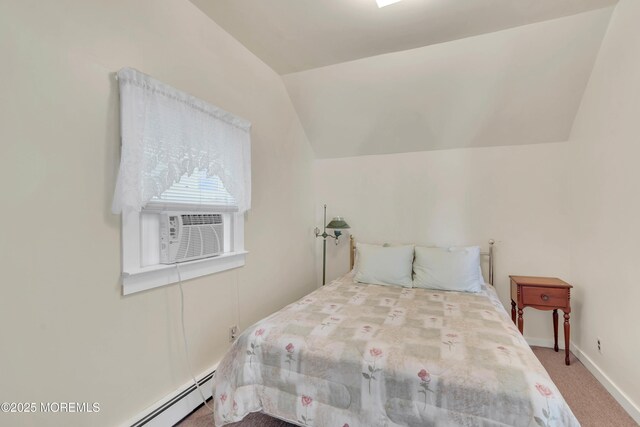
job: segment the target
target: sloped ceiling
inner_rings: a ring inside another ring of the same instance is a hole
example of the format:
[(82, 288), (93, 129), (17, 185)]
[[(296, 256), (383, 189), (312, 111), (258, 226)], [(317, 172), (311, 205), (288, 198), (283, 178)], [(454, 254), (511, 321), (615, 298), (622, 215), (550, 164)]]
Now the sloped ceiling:
[(567, 140), (578, 107), (610, 18), (612, 8), (605, 8), (553, 20), (405, 51), (376, 56), (285, 75), (283, 80), (318, 158), (325, 158), (470, 147), (556, 142)]
[(280, 74), (295, 72), (367, 57), (440, 43), (579, 13), (612, 5), (618, 0), (407, 0), (379, 9), (375, 0), (190, 0), (222, 27)]

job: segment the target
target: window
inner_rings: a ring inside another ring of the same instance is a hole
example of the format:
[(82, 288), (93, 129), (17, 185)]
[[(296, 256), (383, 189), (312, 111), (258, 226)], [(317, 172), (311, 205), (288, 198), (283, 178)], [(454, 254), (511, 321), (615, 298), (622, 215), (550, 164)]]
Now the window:
[[(234, 252), (235, 246), (233, 236), (237, 227), (235, 214), (239, 211), (234, 199), (225, 188), (218, 176), (207, 176), (206, 171), (197, 169), (191, 175), (185, 174), (178, 181), (158, 196), (153, 197), (143, 210), (141, 216), (141, 267), (151, 266), (163, 263), (171, 263), (175, 260), (162, 260), (162, 242), (161, 231), (163, 218), (161, 213), (169, 213), (182, 218), (185, 236), (181, 236), (182, 243), (188, 242), (188, 245), (182, 245), (182, 253), (175, 251), (176, 258), (175, 263), (186, 257), (190, 249), (194, 249), (191, 256), (207, 256), (207, 252), (223, 255)], [(195, 224), (192, 218), (196, 218), (196, 223), (211, 219), (211, 224)], [(205, 227), (190, 227), (193, 225), (205, 225)], [(219, 236), (215, 229), (220, 229)], [(210, 251), (205, 250), (211, 245)], [(214, 225), (213, 218), (218, 224)], [(215, 238), (215, 242), (209, 241)]]
[(250, 208), (251, 196), (250, 152), (250, 125), (247, 121), (132, 69), (118, 71), (121, 105), (122, 155), (113, 205), (113, 213), (122, 213), (123, 271), (123, 294), (128, 294), (175, 282), (242, 266), (245, 262), (244, 237), (244, 212)]
[(214, 210), (219, 212), (224, 211), (238, 211), (238, 207), (234, 197), (229, 194), (219, 177), (215, 175), (208, 177), (205, 170), (201, 170), (196, 168), (191, 175), (184, 174), (179, 180), (158, 196), (154, 196), (145, 206), (145, 210), (190, 210), (197, 211), (204, 210), (209, 211)]

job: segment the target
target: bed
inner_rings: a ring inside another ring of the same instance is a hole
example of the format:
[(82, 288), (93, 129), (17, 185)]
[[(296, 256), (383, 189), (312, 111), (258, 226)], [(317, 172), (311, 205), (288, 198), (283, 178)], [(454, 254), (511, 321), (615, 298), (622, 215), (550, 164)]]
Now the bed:
[[(219, 365), (214, 378), (214, 419), (218, 426), (242, 420), (247, 414), (258, 411), (294, 424), (306, 426), (579, 426), (578, 422), (544, 369), (510, 319), (491, 285), (487, 283), (479, 293), (439, 291), (355, 283), (351, 272), (255, 324), (241, 335)], [(489, 281), (493, 282), (493, 259), (491, 255)]]

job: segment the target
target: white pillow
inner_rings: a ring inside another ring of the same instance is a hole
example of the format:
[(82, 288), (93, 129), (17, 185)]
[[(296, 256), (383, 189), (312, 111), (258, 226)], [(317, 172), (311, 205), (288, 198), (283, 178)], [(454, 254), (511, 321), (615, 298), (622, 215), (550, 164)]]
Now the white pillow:
[(412, 287), (412, 269), (414, 254), (414, 245), (402, 246), (385, 246), (357, 243), (356, 248), (357, 257), (356, 272), (354, 278), (356, 282), (372, 284), (409, 287)]
[(456, 248), (445, 249), (441, 248), (415, 247), (414, 275), (413, 287), (468, 292), (481, 292), (483, 281), (480, 271), (480, 248), (476, 247)]

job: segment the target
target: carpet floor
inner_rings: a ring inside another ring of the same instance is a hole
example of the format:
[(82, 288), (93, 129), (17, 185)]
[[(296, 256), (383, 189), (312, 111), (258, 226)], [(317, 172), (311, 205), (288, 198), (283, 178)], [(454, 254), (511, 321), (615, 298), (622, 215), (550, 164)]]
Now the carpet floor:
[[(533, 347), (534, 352), (543, 365), (562, 394), (575, 415), (583, 427), (634, 427), (638, 425), (584, 366), (584, 365), (571, 354), (571, 366), (564, 366), (564, 352), (555, 353), (551, 348)], [(235, 427), (290, 427), (294, 425), (257, 413), (252, 413), (241, 422), (229, 425)], [(179, 423), (179, 427), (210, 427), (214, 425), (211, 412), (203, 406)]]

